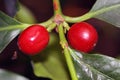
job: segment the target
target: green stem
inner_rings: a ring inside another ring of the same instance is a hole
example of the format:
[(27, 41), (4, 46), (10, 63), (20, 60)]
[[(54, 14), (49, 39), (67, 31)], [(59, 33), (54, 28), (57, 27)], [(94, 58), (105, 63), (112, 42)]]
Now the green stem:
[[(30, 26), (34, 24), (19, 24), (17, 25), (10, 25), (2, 27), (0, 27), (0, 31), (4, 31), (11, 30), (20, 29), (21, 31)], [(39, 23), (39, 25), (42, 25), (46, 27), (46, 28), (51, 24), (53, 23), (51, 19), (53, 18), (50, 19), (42, 23)], [(54, 27), (50, 28), (50, 30), (54, 29), (52, 28)]]
[(68, 23), (64, 21), (63, 24), (63, 25), (68, 31), (70, 28), (70, 27)]
[(52, 23), (53, 23), (52, 19), (54, 18), (52, 16), (51, 18), (44, 22), (38, 24), (45, 26), (46, 27), (47, 27)]
[(57, 13), (62, 14), (60, 3), (60, 1), (58, 0), (53, 0), (54, 13), (54, 15), (59, 14)]
[[(57, 25), (58, 31), (59, 33), (60, 43), (64, 51), (65, 58), (68, 66), (68, 70), (69, 69), (72, 80), (78, 80), (76, 72), (74, 66), (72, 59), (72, 58), (68, 49), (68, 44), (66, 39), (65, 36), (64, 32), (63, 27), (64, 18), (61, 16), (62, 14), (60, 3), (60, 1), (58, 0), (53, 0), (54, 12), (54, 17), (55, 15), (54, 21)], [(66, 25), (65, 23), (64, 25)]]
[(28, 24), (20, 24), (16, 25), (11, 25), (3, 27), (0, 28), (0, 32), (1, 31), (13, 30), (17, 29), (24, 30), (26, 28), (28, 28), (26, 27), (30, 25)]
[(58, 27), (58, 30), (60, 39), (60, 43), (64, 51), (65, 58), (68, 66), (68, 70), (69, 69), (72, 80), (78, 80), (75, 68), (74, 69), (74, 65), (72, 59), (72, 58), (68, 49), (68, 44), (63, 31), (63, 25), (61, 23)]
[(95, 11), (91, 11), (82, 16), (78, 17), (75, 17), (63, 16), (65, 20), (66, 21), (72, 23), (74, 23), (84, 21), (88, 19), (92, 18), (96, 16), (106, 12), (116, 8), (120, 7), (120, 4), (118, 4), (116, 5), (110, 6), (105, 8), (101, 8), (101, 9)]
[(48, 26), (47, 31), (50, 32), (56, 27), (56, 23), (52, 23)]

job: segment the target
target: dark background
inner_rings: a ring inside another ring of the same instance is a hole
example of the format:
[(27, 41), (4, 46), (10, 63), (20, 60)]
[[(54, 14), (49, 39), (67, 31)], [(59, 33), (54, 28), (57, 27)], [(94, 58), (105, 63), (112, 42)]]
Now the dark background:
[[(2, 68), (13, 71), (14, 72), (18, 73), (27, 77), (31, 79), (32, 80), (49, 80), (46, 78), (40, 78), (36, 77), (33, 73), (32, 67), (30, 63), (30, 59), (29, 56), (27, 56), (21, 53), (18, 48), (17, 45), (17, 36), (5, 49), (0, 55), (0, 68)], [(114, 57), (118, 57), (120, 52), (120, 47), (119, 49), (120, 41), (120, 36), (119, 38), (120, 33), (120, 29), (109, 24), (105, 22), (95, 19), (92, 18), (92, 19), (85, 21), (91, 24), (95, 27), (98, 32), (99, 36), (99, 39), (97, 44), (95, 48), (92, 52), (98, 52), (98, 53)], [(37, 22), (41, 22), (45, 21), (50, 18), (53, 14), (53, 11), (52, 0), (18, 0), (32, 11), (34, 15), (37, 20)], [(61, 0), (62, 10), (64, 15), (73, 16), (80, 16), (84, 14), (90, 10), (92, 6), (95, 2), (97, 0)], [(0, 10), (4, 11), (4, 12), (13, 17), (13, 16), (15, 12), (11, 13), (7, 7), (6, 9), (6, 5), (8, 5), (4, 2), (8, 1), (12, 1), (10, 0), (0, 0)], [(12, 59), (15, 58), (13, 57), (17, 57), (17, 59)], [(16, 52), (17, 52), (17, 56), (16, 56)]]

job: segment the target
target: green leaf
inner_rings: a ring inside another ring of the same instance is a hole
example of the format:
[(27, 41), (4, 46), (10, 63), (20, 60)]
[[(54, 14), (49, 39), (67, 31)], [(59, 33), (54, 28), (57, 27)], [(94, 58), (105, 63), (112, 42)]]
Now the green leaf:
[(21, 4), (19, 4), (20, 8), (20, 9), (15, 16), (15, 18), (19, 21), (23, 23), (31, 23), (29, 24), (36, 23), (37, 22), (34, 15), (33, 14), (28, 8)]
[(70, 80), (69, 77), (67, 68), (64, 57), (63, 53), (61, 52), (62, 50), (60, 46), (58, 41), (59, 41), (56, 34), (51, 34), (50, 39), (51, 37), (50, 42), (48, 46), (43, 52), (38, 55), (32, 57), (33, 62), (33, 66), (35, 75), (41, 77), (41, 76), (44, 77), (48, 77), (52, 79), (53, 80)]
[(6, 70), (0, 69), (0, 80), (30, 80), (20, 75), (14, 73)]
[[(120, 0), (97, 0), (93, 7), (92, 8), (90, 12), (95, 12), (101, 9), (105, 9), (106, 10), (105, 13), (99, 14), (101, 15), (96, 15), (95, 18), (97, 18), (101, 20), (105, 21), (117, 27), (120, 27), (120, 19), (119, 21), (120, 17)], [(111, 8), (111, 9), (107, 11), (108, 10), (104, 8)], [(113, 6), (119, 6), (117, 7), (113, 8), (115, 7)]]
[(20, 33), (21, 29), (25, 28), (26, 24), (22, 24), (14, 19), (6, 15), (2, 12), (0, 12), (0, 54), (6, 46)]
[(78, 17), (74, 17), (64, 16), (64, 17), (67, 22), (74, 23), (84, 21), (94, 17), (95, 18), (97, 18), (107, 22), (115, 26), (119, 27), (120, 23), (120, 19), (119, 21), (120, 17), (120, 9), (119, 11), (120, 5), (120, 0), (97, 0), (93, 7), (92, 8), (89, 12), (83, 15)]
[(79, 52), (74, 51), (70, 49), (70, 51), (72, 55), (73, 59), (77, 74), (79, 78), (79, 80), (120, 80), (120, 60), (107, 56), (99, 54), (83, 54)]

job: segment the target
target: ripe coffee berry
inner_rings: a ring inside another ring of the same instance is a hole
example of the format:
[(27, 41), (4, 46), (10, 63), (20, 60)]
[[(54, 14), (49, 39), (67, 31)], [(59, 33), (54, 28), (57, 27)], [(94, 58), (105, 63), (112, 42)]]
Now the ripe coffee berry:
[(47, 45), (49, 41), (49, 34), (47, 30), (45, 30), (47, 29), (40, 25), (33, 25), (31, 26), (30, 26), (22, 32), (18, 38), (18, 46), (21, 51), (28, 55), (34, 55), (38, 53), (44, 49)]
[(73, 24), (68, 32), (67, 36), (68, 40), (69, 43), (71, 47), (79, 51), (86, 52), (88, 52), (92, 50), (96, 43), (98, 39), (98, 35), (96, 30), (95, 30), (93, 26), (85, 22), (81, 22)]

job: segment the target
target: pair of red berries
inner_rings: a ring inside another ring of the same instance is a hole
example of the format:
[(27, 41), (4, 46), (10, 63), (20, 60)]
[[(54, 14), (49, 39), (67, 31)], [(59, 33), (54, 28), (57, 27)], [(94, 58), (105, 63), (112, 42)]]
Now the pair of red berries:
[[(30, 55), (34, 55), (38, 53), (44, 49), (48, 44), (49, 40), (49, 34), (45, 27), (44, 26), (38, 25), (33, 25), (29, 27), (23, 31), (20, 35), (18, 39), (18, 45), (21, 51), (25, 53), (26, 54)], [(77, 23), (73, 25), (72, 26), (68, 32), (67, 36), (69, 44), (71, 45), (71, 47), (75, 49), (80, 51), (87, 52), (91, 50), (92, 50), (95, 45), (97, 41), (98, 37), (96, 30), (89, 24), (85, 22), (79, 22), (81, 23)]]

